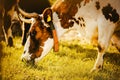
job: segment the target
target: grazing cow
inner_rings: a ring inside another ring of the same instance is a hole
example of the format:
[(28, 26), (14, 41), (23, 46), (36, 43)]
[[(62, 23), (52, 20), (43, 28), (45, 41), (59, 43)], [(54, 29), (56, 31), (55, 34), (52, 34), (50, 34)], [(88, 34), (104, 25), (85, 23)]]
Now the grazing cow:
[(3, 6), (2, 2), (3, 4), (2, 0), (0, 2), (0, 41), (3, 40), (4, 36), (2, 35), (4, 35), (2, 29), (3, 20), (1, 19), (3, 19), (2, 15), (3, 17), (2, 13), (3, 15)]
[[(94, 66), (92, 70), (99, 70), (103, 65), (103, 57), (107, 48), (108, 48), (109, 43), (114, 32), (115, 30), (119, 28), (118, 24), (120, 23), (120, 5), (119, 7), (120, 0), (57, 0), (54, 5), (50, 8), (45, 9), (43, 13), (39, 15), (32, 15), (32, 23), (31, 27), (29, 31), (29, 35), (26, 43), (24, 48), (24, 52), (22, 55), (22, 60), (25, 62), (29, 63), (33, 63), (33, 64), (39, 60), (41, 60), (51, 49), (54, 45), (55, 51), (58, 51), (58, 41), (56, 40), (60, 40), (60, 37), (68, 30), (72, 28), (80, 29), (82, 28), (85, 33), (84, 35), (89, 35), (89, 31), (91, 30), (94, 32), (97, 28), (98, 32), (98, 54), (97, 59)], [(119, 34), (118, 37), (120, 37)]]
[[(4, 31), (5, 37), (5, 39), (7, 43), (9, 46), (13, 46), (13, 39), (12, 39), (17, 33), (17, 35), (21, 35), (22, 34), (21, 27), (22, 24), (18, 17), (16, 9), (16, 5), (19, 4), (19, 6), (23, 9), (28, 12), (34, 12), (34, 11), (40, 14), (45, 8), (50, 6), (50, 4), (48, 0), (43, 0), (45, 1), (39, 0), (35, 0), (37, 1), (31, 0), (32, 1), (26, 0), (0, 0), (0, 5), (1, 3), (0, 8), (0, 12), (3, 14), (0, 14), (1, 18), (0, 19), (0, 24), (1, 22), (0, 26), (1, 30), (0, 31), (1, 35), (0, 33), (0, 37), (4, 36), (2, 35)], [(28, 32), (29, 28), (30, 27), (25, 25), (27, 24), (24, 25), (26, 26), (23, 32), (24, 33), (23, 35), (23, 39), (22, 43), (24, 46), (24, 44), (26, 40), (26, 33)], [(41, 6), (39, 9), (38, 6)], [(19, 31), (20, 33), (20, 34), (18, 33)]]
[[(45, 8), (50, 7), (50, 4), (48, 0), (35, 0), (37, 1), (31, 0), (20, 0), (18, 5), (24, 10), (27, 12), (32, 13), (33, 12), (37, 12), (35, 13), (41, 14)], [(29, 30), (30, 26), (30, 23), (25, 23), (23, 27), (22, 26), (23, 31), (22, 40), (22, 45), (24, 45), (27, 39), (27, 34)], [(29, 17), (28, 15), (27, 17)], [(26, 4), (27, 4), (27, 5), (26, 6)], [(33, 8), (33, 6), (34, 6), (34, 7)]]
[[(3, 31), (1, 32), (4, 32), (6, 42), (7, 42), (9, 46), (13, 46), (13, 43), (12, 36), (13, 38), (11, 28), (15, 25), (13, 24), (17, 24), (15, 23), (20, 24), (16, 21), (18, 21), (18, 18), (14, 16), (15, 12), (15, 7), (18, 1), (19, 0), (1, 0), (1, 15), (2, 13), (1, 18), (2, 16), (1, 21), (2, 24), (0, 26), (1, 27)], [(0, 35), (2, 36), (1, 33)]]

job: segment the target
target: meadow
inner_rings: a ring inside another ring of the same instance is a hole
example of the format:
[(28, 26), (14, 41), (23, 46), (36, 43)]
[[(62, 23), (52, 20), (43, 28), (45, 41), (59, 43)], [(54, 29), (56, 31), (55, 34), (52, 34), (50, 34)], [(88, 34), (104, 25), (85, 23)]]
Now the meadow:
[(0, 66), (1, 71), (0, 76), (1, 74), (1, 78), (0, 80), (120, 80), (120, 54), (116, 49), (114, 46), (110, 45), (110, 46), (106, 53), (104, 57), (104, 66), (102, 71), (90, 73), (90, 71), (92, 68), (96, 59), (97, 55), (97, 48), (89, 44), (82, 44), (79, 40), (67, 41), (60, 41), (59, 46), (59, 52), (53, 52), (53, 49), (50, 51), (48, 55), (43, 58), (39, 63), (34, 66), (31, 66), (26, 64), (22, 62), (20, 58), (23, 51), (23, 46), (21, 46), (21, 38), (17, 37), (14, 40), (14, 47), (9, 47), (4, 43), (6, 42), (0, 42), (0, 44), (3, 46), (0, 48), (1, 52)]

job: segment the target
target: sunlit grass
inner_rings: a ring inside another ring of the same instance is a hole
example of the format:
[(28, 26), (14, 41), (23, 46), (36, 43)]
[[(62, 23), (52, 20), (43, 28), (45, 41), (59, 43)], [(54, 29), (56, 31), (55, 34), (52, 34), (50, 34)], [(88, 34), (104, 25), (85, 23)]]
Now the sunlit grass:
[(58, 1), (56, 0), (49, 0), (49, 1), (52, 6), (54, 2), (55, 4), (55, 1)]
[(59, 47), (59, 52), (53, 52), (53, 50), (50, 51), (48, 55), (43, 58), (36, 66), (29, 66), (24, 63), (20, 60), (21, 55), (23, 51), (23, 47), (21, 45), (21, 38), (15, 38), (14, 41), (14, 47), (7, 47), (5, 43), (4, 42), (0, 42), (3, 45), (1, 61), (1, 66), (2, 72), (1, 70), (2, 80), (120, 80), (120, 55), (119, 53), (114, 47), (110, 46), (108, 50), (106, 55), (104, 57), (104, 61), (105, 59), (103, 70), (98, 72), (90, 73), (90, 71), (92, 68), (96, 59), (97, 55), (97, 48), (91, 45), (86, 44), (82, 44), (78, 41), (77, 40), (73, 41), (61, 41)]

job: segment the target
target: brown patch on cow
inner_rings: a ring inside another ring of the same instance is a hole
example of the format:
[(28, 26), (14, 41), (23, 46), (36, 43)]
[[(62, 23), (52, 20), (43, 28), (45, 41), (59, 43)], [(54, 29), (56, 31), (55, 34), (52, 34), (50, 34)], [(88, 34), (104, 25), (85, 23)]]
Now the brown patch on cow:
[(85, 0), (84, 5), (84, 6), (91, 1), (89, 0)]
[(100, 4), (99, 1), (96, 1), (96, 5), (95, 5), (97, 10), (101, 9), (100, 8)]
[(99, 45), (98, 44), (98, 28), (96, 28), (93, 35), (92, 34), (91, 43), (95, 46)]
[(84, 23), (84, 20), (82, 16), (81, 18)]
[[(73, 22), (69, 22), (70, 19), (73, 19), (73, 16), (75, 16), (76, 13), (78, 12), (78, 7), (80, 7), (80, 4), (83, 0), (75, 0), (73, 1), (73, 0), (66, 0), (66, 1), (58, 0), (58, 1), (56, 1), (56, 3), (52, 6), (52, 10), (58, 14), (58, 17), (60, 18), (60, 21), (63, 28), (68, 28), (73, 26), (71, 26), (71, 24), (73, 25)], [(78, 6), (79, 5), (79, 6)]]
[(83, 27), (85, 27), (85, 23), (83, 23)]
[(86, 25), (85, 26), (85, 21), (83, 17), (78, 17), (78, 21), (81, 27), (85, 27)]
[(106, 5), (106, 6), (102, 8), (102, 12), (103, 14), (106, 19), (106, 20), (110, 20), (111, 22), (116, 23), (118, 20), (119, 22), (119, 15), (116, 9), (115, 9), (110, 5), (112, 4), (110, 4)]
[(31, 59), (33, 59), (37, 58), (41, 56), (41, 52), (43, 51), (43, 48), (40, 47), (33, 55), (32, 53)]
[(98, 51), (102, 53), (103, 51), (104, 53), (105, 47), (103, 45), (99, 44), (98, 45)]
[(79, 20), (78, 20), (74, 18), (73, 19), (79, 26)]
[(43, 23), (39, 21), (41, 20), (37, 20), (33, 25), (32, 27), (31, 25), (31, 28), (29, 32), (30, 32), (30, 45), (29, 50), (30, 54), (32, 54), (31, 58), (34, 59), (40, 57), (42, 53), (43, 49), (42, 47), (44, 46), (44, 42), (49, 38), (52, 38), (50, 30), (42, 24)]
[(77, 17), (79, 18), (77, 19), (81, 21), (81, 17)]

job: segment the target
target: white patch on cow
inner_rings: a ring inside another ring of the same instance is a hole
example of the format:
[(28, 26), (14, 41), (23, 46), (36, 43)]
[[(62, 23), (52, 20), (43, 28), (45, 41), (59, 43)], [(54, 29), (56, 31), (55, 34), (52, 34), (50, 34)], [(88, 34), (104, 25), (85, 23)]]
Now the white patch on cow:
[(21, 59), (28, 60), (26, 61), (30, 60), (31, 55), (29, 53), (30, 41), (30, 36), (28, 36), (24, 49), (24, 53), (22, 54)]
[(57, 33), (58, 39), (59, 41), (60, 39), (60, 38), (67, 30), (62, 27), (60, 21), (60, 20), (56, 12), (54, 12), (53, 15), (53, 23)]
[[(99, 16), (98, 25), (98, 31), (99, 29), (98, 34), (99, 35), (98, 38), (99, 39), (98, 42), (106, 45), (103, 46), (107, 46), (108, 46), (109, 42), (116, 27), (116, 24), (113, 24), (113, 22), (109, 22), (111, 21), (105, 19), (104, 16), (100, 15), (102, 16)], [(106, 49), (107, 47), (104, 48)], [(107, 31), (107, 35), (106, 33)], [(106, 24), (103, 24), (104, 23)]]
[[(74, 17), (77, 21), (79, 17), (81, 17), (85, 20), (83, 21), (79, 21), (79, 23), (78, 25), (74, 20), (71, 20), (75, 22), (74, 23), (73, 27), (78, 31), (79, 31), (79, 35), (81, 36), (80, 40), (81, 39), (85, 40), (85, 42), (89, 42), (89, 44), (92, 37), (93, 34), (94, 36), (94, 33), (97, 27), (97, 20), (98, 12), (95, 7), (94, 4), (95, 3), (90, 2), (88, 5), (87, 3), (85, 7), (84, 4), (84, 0), (82, 3), (81, 1), (81, 6), (80, 8), (77, 4), (78, 8), (78, 11), (75, 15)], [(80, 24), (83, 23), (85, 24), (85, 27), (81, 27), (81, 25)], [(70, 19), (69, 21), (71, 21)]]
[(40, 60), (45, 56), (46, 56), (51, 49), (52, 49), (53, 45), (53, 39), (51, 38), (49, 38), (45, 41), (44, 46), (43, 48), (42, 46), (43, 50), (43, 51), (40, 57), (35, 59), (35, 63), (36, 63)]
[(84, 6), (84, 2), (85, 1), (81, 2), (81, 6), (80, 8), (78, 4), (77, 7), (78, 5), (78, 11), (75, 16), (75, 18), (77, 18), (81, 16), (85, 18), (92, 18), (90, 19), (94, 18), (95, 19), (96, 18), (98, 14), (97, 10), (95, 6), (95, 2), (94, 4), (95, 1), (89, 2), (90, 3), (85, 5), (87, 6)]

